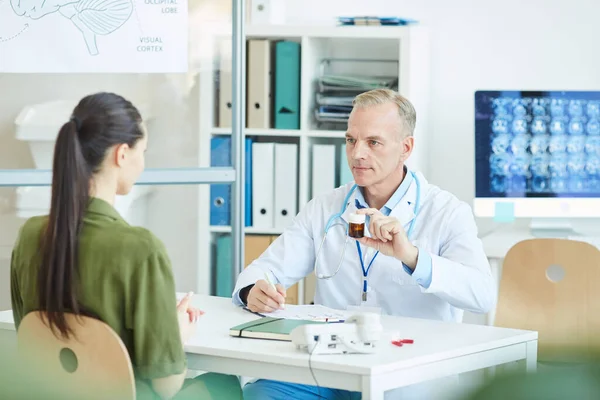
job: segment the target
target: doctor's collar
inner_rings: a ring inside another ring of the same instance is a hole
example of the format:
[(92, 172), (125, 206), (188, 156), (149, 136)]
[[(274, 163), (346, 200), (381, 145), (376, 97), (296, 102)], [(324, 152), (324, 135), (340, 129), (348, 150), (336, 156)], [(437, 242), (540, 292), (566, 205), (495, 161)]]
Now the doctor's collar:
[(357, 209), (361, 209), (368, 208), (365, 205), (361, 204), (359, 200), (357, 199), (355, 199), (355, 206)]
[[(389, 212), (395, 208), (405, 196), (414, 179), (412, 173), (405, 167), (405, 175), (400, 185), (388, 200), (382, 208), (382, 211), (386, 210)], [(355, 196), (355, 207), (358, 209), (365, 208), (369, 207), (363, 193), (364, 187), (357, 187), (357, 192)], [(407, 200), (408, 205), (411, 205), (412, 202)]]

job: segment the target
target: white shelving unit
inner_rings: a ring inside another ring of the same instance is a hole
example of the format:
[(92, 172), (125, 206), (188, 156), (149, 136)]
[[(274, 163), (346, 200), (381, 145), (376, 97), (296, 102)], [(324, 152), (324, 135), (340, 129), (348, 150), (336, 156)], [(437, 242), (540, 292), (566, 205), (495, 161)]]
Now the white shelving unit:
[[(427, 27), (415, 25), (402, 27), (349, 26), (345, 27), (246, 26), (246, 39), (290, 40), (300, 43), (301, 72), (300, 77), (300, 130), (268, 129), (245, 129), (245, 135), (254, 137), (261, 141), (297, 143), (299, 151), (298, 211), (311, 199), (311, 147), (317, 143), (340, 144), (344, 142), (345, 130), (322, 130), (314, 118), (316, 81), (320, 73), (320, 64), (323, 59), (352, 59), (396, 61), (394, 73), (398, 78), (398, 91), (413, 103), (417, 111), (417, 124), (415, 134), (415, 147), (408, 166), (427, 173), (426, 157), (428, 132), (429, 78), (429, 49)], [(203, 93), (200, 100), (201, 119), (200, 144), (204, 149), (201, 153), (201, 166), (210, 166), (210, 141), (212, 137), (231, 134), (231, 128), (218, 127), (217, 100), (214, 96), (217, 90), (213, 73), (204, 72), (200, 76), (200, 86)], [(211, 208), (203, 206), (200, 213), (200, 227), (206, 234), (199, 236), (213, 239), (216, 235), (231, 232), (228, 226), (209, 226)], [(253, 227), (245, 227), (245, 234), (276, 235), (282, 233), (282, 229), (257, 229)], [(384, 67), (389, 76), (390, 62), (381, 62), (380, 66), (369, 63), (369, 70), (353, 71), (368, 74), (382, 72)], [(206, 279), (211, 280), (210, 267), (213, 255), (208, 250), (199, 264), (206, 266)], [(209, 204), (209, 188), (206, 184), (201, 199)], [(213, 53), (218, 57), (217, 41), (223, 39), (214, 37), (212, 41)], [(300, 282), (299, 302), (303, 301), (303, 286)], [(207, 248), (203, 243), (203, 251)]]

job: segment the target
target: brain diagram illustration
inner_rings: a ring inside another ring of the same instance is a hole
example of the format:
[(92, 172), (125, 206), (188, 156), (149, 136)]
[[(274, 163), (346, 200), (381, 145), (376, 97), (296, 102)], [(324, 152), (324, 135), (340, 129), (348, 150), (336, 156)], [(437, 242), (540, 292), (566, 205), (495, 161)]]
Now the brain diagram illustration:
[(36, 20), (57, 12), (75, 25), (82, 34), (88, 51), (92, 55), (99, 55), (96, 39), (98, 35), (107, 35), (113, 33), (126, 23), (133, 14), (133, 0), (17, 0), (10, 0), (12, 8), (16, 15)]

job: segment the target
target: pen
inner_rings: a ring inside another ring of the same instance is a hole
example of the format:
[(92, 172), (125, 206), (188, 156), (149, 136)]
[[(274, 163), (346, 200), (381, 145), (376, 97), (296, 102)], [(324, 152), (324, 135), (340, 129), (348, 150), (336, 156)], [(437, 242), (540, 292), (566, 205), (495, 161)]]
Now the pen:
[(265, 271), (264, 275), (266, 280), (271, 287), (276, 290), (276, 287), (275, 286), (271, 281), (267, 273)]
[(316, 318), (312, 320), (317, 322), (336, 323), (344, 323), (345, 321), (344, 319), (332, 318)]
[[(275, 286), (271, 281), (267, 272), (265, 272), (264, 275), (267, 282), (277, 293), (277, 288)], [(285, 308), (285, 304), (280, 304), (280, 306), (282, 309)]]

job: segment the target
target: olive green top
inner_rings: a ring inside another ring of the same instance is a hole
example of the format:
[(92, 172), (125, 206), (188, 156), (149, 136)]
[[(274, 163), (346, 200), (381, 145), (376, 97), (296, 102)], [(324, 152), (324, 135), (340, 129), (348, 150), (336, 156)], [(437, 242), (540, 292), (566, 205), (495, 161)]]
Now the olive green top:
[[(121, 338), (129, 353), (137, 379), (148, 380), (185, 372), (186, 360), (182, 345), (177, 317), (175, 284), (170, 261), (163, 243), (149, 231), (143, 228), (130, 226), (109, 203), (97, 198), (92, 198), (85, 215), (79, 245), (80, 304), (110, 326)], [(11, 267), (11, 296), (13, 313), (17, 330), (23, 317), (37, 308), (37, 275), (41, 258), (39, 252), (41, 234), (47, 222), (47, 216), (29, 218), (20, 231), (12, 254)]]

